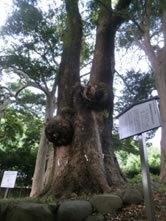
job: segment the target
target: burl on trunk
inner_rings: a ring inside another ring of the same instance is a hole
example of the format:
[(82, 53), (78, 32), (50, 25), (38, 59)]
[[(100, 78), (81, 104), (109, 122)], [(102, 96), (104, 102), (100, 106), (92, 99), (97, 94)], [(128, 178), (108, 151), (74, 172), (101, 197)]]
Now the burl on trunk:
[[(96, 34), (96, 44), (90, 78), (88, 85), (83, 87), (80, 82), (80, 58), (82, 35), (82, 23), (78, 8), (78, 0), (66, 0), (67, 22), (67, 29), (63, 41), (63, 53), (59, 73), (58, 75), (59, 79), (58, 86), (59, 90), (58, 97), (58, 112), (57, 117), (46, 125), (46, 135), (49, 141), (53, 143), (55, 154), (52, 181), (49, 186), (48, 191), (59, 196), (66, 194), (75, 193), (79, 194), (83, 193), (94, 193), (111, 192), (111, 185), (119, 185), (125, 183), (125, 179), (121, 172), (113, 150), (112, 137), (112, 123), (113, 101), (113, 86), (114, 60), (114, 42), (115, 34), (119, 26), (123, 22), (123, 18), (113, 13), (110, 9), (109, 1), (104, 1), (105, 5), (99, 3), (100, 9)], [(129, 1), (119, 1), (115, 9), (120, 9), (128, 6)], [(106, 110), (109, 117), (105, 117), (104, 113)]]

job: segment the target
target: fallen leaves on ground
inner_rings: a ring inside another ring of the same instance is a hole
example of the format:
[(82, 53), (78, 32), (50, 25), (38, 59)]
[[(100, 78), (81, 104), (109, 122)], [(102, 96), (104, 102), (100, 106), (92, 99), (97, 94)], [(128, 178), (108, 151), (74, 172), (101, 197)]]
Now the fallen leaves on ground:
[[(144, 204), (140, 204), (142, 205), (130, 205), (125, 207), (121, 210), (114, 214), (108, 214), (108, 213), (104, 215), (105, 219), (105, 221), (147, 221), (146, 212), (146, 210)], [(153, 194), (155, 209), (155, 215), (156, 221), (166, 221), (166, 193), (156, 193), (158, 192), (154, 193)]]

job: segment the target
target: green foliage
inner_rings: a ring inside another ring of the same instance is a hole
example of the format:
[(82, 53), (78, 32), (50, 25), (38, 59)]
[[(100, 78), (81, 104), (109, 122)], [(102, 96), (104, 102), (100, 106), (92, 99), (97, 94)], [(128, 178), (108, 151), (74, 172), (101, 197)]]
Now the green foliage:
[(21, 70), (25, 73), (32, 79), (41, 84), (49, 81), (54, 79), (57, 71), (59, 67), (56, 58), (60, 55), (61, 51), (61, 42), (60, 44), (61, 36), (60, 29), (61, 23), (59, 20), (58, 13), (56, 16), (57, 10), (50, 9), (46, 12), (44, 12), (37, 7), (27, 1), (21, 0), (17, 0), (11, 16), (7, 20), (6, 24), (1, 30), (0, 35), (9, 42), (3, 49), (1, 53), (0, 62), (1, 67), (6, 68), (12, 67)]
[(146, 73), (144, 72), (136, 72), (133, 70), (130, 71), (125, 74), (127, 75), (123, 75), (123, 82), (124, 86), (121, 92), (123, 96), (120, 96), (117, 103), (115, 105), (116, 110), (119, 112), (121, 112), (132, 104), (141, 100), (147, 99), (151, 97), (152, 97), (152, 91), (154, 91), (156, 89), (154, 76), (153, 77), (153, 72)]
[[(141, 164), (140, 159), (140, 155), (138, 151), (137, 155), (135, 154), (127, 153), (125, 150), (120, 150), (122, 151), (117, 151), (117, 153), (116, 153), (120, 166), (122, 169), (127, 178), (128, 178), (129, 182), (134, 183), (140, 183), (142, 180)], [(156, 148), (152, 147), (146, 149), (148, 149), (148, 158), (149, 158), (148, 162), (149, 166), (149, 170), (154, 181), (156, 180), (157, 182), (160, 172), (160, 154), (156, 152)]]
[(114, 133), (113, 136), (113, 140), (114, 148), (116, 152), (122, 151), (121, 156), (123, 156), (124, 152), (128, 153), (126, 154), (131, 153), (135, 155), (138, 155), (139, 151), (138, 150), (138, 142), (131, 138), (127, 138), (127, 139), (120, 140), (119, 137), (118, 133)]
[(40, 134), (40, 130), (42, 122), (39, 118), (35, 118), (29, 114), (25, 114), (17, 113), (14, 109), (10, 109), (5, 112), (5, 115), (0, 124), (0, 135), (1, 139), (0, 150), (0, 177), (2, 177), (4, 170), (17, 170), (18, 174), (17, 185), (22, 185), (24, 186), (31, 185), (35, 162), (36, 156), (37, 148), (39, 144)]
[[(147, 73), (138, 71), (138, 72), (133, 71), (135, 70), (130, 70), (132, 71), (128, 71), (125, 75), (120, 76), (118, 72), (117, 74), (118, 74), (115, 81), (120, 79), (119, 78), (121, 77), (123, 86), (121, 91), (121, 95), (116, 97), (118, 98), (116, 103), (114, 104), (114, 108), (116, 112), (120, 113), (130, 106), (131, 105), (139, 101), (148, 99), (152, 97), (152, 92), (156, 89), (154, 76), (152, 71)], [(154, 130), (147, 133), (148, 134), (148, 138), (152, 138), (154, 135), (155, 130)]]
[(45, 108), (44, 108), (46, 103), (44, 94), (39, 93), (37, 94), (32, 93), (30, 90), (26, 89), (27, 90), (22, 91), (17, 98), (16, 103), (16, 105), (14, 105), (17, 110), (23, 114), (24, 113), (30, 113), (34, 115), (35, 116), (39, 116), (43, 117), (44, 116)]
[[(7, 34), (11, 34), (9, 33), (14, 32), (14, 34), (19, 34), (21, 31), (24, 35), (28, 35), (33, 31), (37, 31), (37, 29), (40, 25), (42, 21), (42, 16), (40, 11), (31, 4), (23, 0), (16, 0), (14, 6), (15, 4), (14, 12), (13, 16), (8, 18), (7, 24), (8, 28), (9, 29), (3, 28), (3, 32), (6, 32)], [(25, 22), (22, 22), (23, 21)]]
[(128, 177), (128, 181), (133, 184), (141, 183), (142, 181), (142, 177), (141, 170), (139, 173), (135, 173), (134, 176), (132, 176)]
[(86, 42), (85, 37), (82, 42), (82, 47), (80, 59), (81, 64), (84, 64), (85, 61), (89, 61), (90, 57), (92, 54), (92, 49), (91, 45)]
[(93, 28), (94, 27), (96, 26), (99, 14), (99, 3), (97, 2), (96, 4), (96, 1), (89, 1), (88, 5), (86, 6), (90, 9), (89, 12), (90, 13), (89, 16), (90, 22)]
[[(12, 148), (13, 146), (18, 144), (17, 138), (22, 136), (23, 134), (23, 122), (19, 119), (19, 115), (17, 115), (17, 113), (12, 110), (9, 109), (9, 110), (5, 112), (5, 118), (1, 120), (0, 135), (1, 133), (1, 143), (0, 145), (1, 149), (7, 149), (7, 147), (8, 147)], [(9, 137), (9, 139), (6, 138)], [(3, 148), (2, 146), (3, 144)]]
[[(139, 173), (140, 173), (141, 169), (140, 168), (140, 159), (139, 155), (129, 154), (127, 154), (124, 150), (124, 153), (118, 153), (118, 160), (123, 171), (128, 178), (132, 178)], [(124, 157), (125, 155), (125, 159)]]
[(159, 175), (160, 173), (160, 154), (153, 154), (149, 160), (149, 168), (151, 173), (155, 175)]
[(144, 32), (143, 28), (141, 27), (149, 25), (150, 31), (150, 37), (153, 42), (152, 43), (152, 44), (156, 44), (156, 39), (162, 38), (162, 12), (164, 7), (166, 7), (166, 3), (164, 0), (142, 1), (136, 0), (131, 2), (130, 6), (127, 13), (125, 13), (125, 15), (129, 21), (128, 23), (121, 26), (121, 30), (119, 35), (118, 36), (119, 46), (121, 47), (125, 47), (129, 48), (130, 46), (135, 44), (135, 35), (137, 39), (138, 40), (143, 40)]
[(10, 78), (10, 74), (13, 72), (18, 74), (19, 80), (15, 83), (7, 86), (15, 93), (20, 88), (26, 85), (34, 86), (41, 90), (44, 94), (34, 94), (29, 90), (25, 89), (20, 92), (16, 99), (12, 99), (11, 109), (6, 112), (4, 117), (1, 122), (0, 133), (1, 140), (0, 149), (0, 156), (3, 160), (0, 161), (1, 172), (1, 176), (4, 170), (19, 170), (19, 177), (17, 180), (17, 185), (30, 185), (34, 169), (37, 148), (39, 144), (41, 131), (40, 130), (43, 126), (40, 117), (41, 115), (43, 117), (45, 101), (46, 100), (45, 96), (52, 86), (59, 68), (60, 56), (62, 52), (62, 38), (64, 27), (64, 13), (53, 5), (46, 10), (45, 11), (40, 9), (36, 1), (26, 0), (15, 0), (12, 13), (7, 20), (6, 25), (0, 29), (0, 37), (4, 39), (8, 44), (4, 44), (4, 46), (0, 53), (0, 69), (5, 69), (6, 77)]

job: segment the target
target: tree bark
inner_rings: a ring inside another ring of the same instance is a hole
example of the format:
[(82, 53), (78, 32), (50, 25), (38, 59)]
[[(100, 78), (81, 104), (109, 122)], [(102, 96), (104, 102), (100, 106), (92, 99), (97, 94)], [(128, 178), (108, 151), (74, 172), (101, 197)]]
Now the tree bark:
[(162, 125), (161, 142), (161, 161), (160, 178), (160, 182), (165, 183), (166, 183), (166, 97), (165, 99), (166, 91), (166, 64), (165, 60), (166, 54), (166, 47), (164, 47), (160, 53), (160, 54), (158, 57), (158, 66), (156, 70), (155, 69), (156, 80), (156, 84), (158, 92), (160, 98), (159, 102), (160, 108), (160, 112)]
[[(114, 71), (115, 61), (114, 63), (115, 36), (116, 32), (119, 27), (124, 21), (124, 19), (116, 14), (110, 12), (110, 3), (108, 0), (101, 8), (98, 23), (96, 38), (96, 44), (89, 85), (89, 94), (91, 97), (93, 107), (95, 106), (94, 99), (90, 93), (90, 91), (98, 86), (99, 90), (96, 90), (96, 106), (102, 107), (102, 111), (97, 111), (96, 116), (100, 129), (100, 136), (102, 144), (102, 148), (104, 156), (104, 163), (106, 176), (108, 181), (109, 185), (117, 185), (125, 184), (126, 180), (121, 171), (118, 162), (114, 153), (112, 139), (113, 117), (112, 119), (113, 111), (113, 83)], [(130, 1), (119, 1), (118, 5), (116, 6), (116, 10), (127, 7)], [(104, 117), (104, 111), (106, 111), (108, 115), (107, 117)], [(101, 104), (99, 98), (99, 94), (101, 99)], [(105, 90), (101, 90), (104, 86)], [(89, 96), (86, 94), (87, 98)], [(102, 85), (102, 87), (99, 86)]]
[[(46, 131), (47, 138), (54, 144), (55, 155), (54, 162), (54, 169), (52, 181), (48, 193), (52, 193), (57, 196), (68, 195), (74, 193), (78, 194), (85, 193), (97, 193), (110, 192), (113, 184), (121, 184), (125, 182), (124, 178), (122, 175), (112, 148), (112, 135), (111, 137), (112, 127), (113, 97), (112, 90), (114, 66), (114, 40), (116, 31), (122, 20), (120, 17), (115, 18), (105, 7), (101, 6), (97, 29), (96, 46), (93, 61), (91, 75), (89, 83), (85, 88), (81, 86), (79, 78), (81, 44), (82, 32), (82, 24), (78, 8), (78, 0), (66, 0), (67, 22), (67, 29), (63, 41), (63, 51), (59, 74), (58, 89), (59, 87), (58, 100), (58, 114), (55, 120), (47, 124)], [(106, 109), (109, 113), (109, 119), (103, 119), (103, 113)], [(103, 161), (103, 151), (105, 156)], [(119, 175), (114, 175), (115, 171)], [(106, 129), (110, 130), (109, 134)]]
[(47, 121), (53, 118), (53, 114), (55, 110), (56, 103), (55, 102), (55, 94), (54, 92), (47, 95), (46, 107), (45, 116), (45, 122), (42, 131), (41, 135), (40, 140), (38, 151), (36, 159), (35, 169), (32, 182), (32, 187), (30, 195), (30, 197), (33, 197), (38, 196), (43, 189), (44, 187), (44, 176), (46, 168), (46, 161), (48, 150), (48, 141), (45, 135), (45, 125)]
[(3, 99), (0, 105), (0, 120), (3, 118), (5, 111), (10, 103), (10, 100), (9, 95), (6, 95), (5, 97), (5, 94)]
[(156, 54), (153, 51), (154, 55), (153, 57), (151, 53), (149, 56), (149, 52), (147, 47), (145, 51), (148, 56), (150, 62), (151, 62), (153, 70), (155, 74), (155, 78), (156, 86), (158, 93), (159, 97), (160, 113), (162, 125), (161, 144), (161, 163), (160, 176), (160, 180), (162, 183), (166, 183), (166, 101), (165, 97), (166, 91), (166, 65), (165, 61), (166, 53), (166, 47), (162, 47), (164, 48), (158, 50)]
[(149, 48), (145, 46), (145, 52), (148, 57), (150, 62), (151, 62), (152, 67), (155, 74), (155, 78), (156, 86), (158, 93), (159, 97), (160, 113), (162, 125), (161, 144), (161, 165), (160, 176), (160, 180), (162, 183), (166, 183), (166, 101), (165, 97), (166, 91), (166, 65), (165, 61), (166, 53), (166, 46), (161, 49), (158, 50), (156, 54), (155, 54), (154, 50), (152, 55), (152, 53), (149, 53)]
[(152, 5), (152, 1), (148, 1), (146, 5), (146, 12), (140, 25), (143, 36), (143, 38), (142, 43), (137, 37), (133, 32), (133, 34), (135, 38), (136, 44), (144, 51), (148, 58), (151, 64), (153, 70), (155, 74), (155, 82), (159, 97), (160, 112), (162, 125), (161, 147), (161, 161), (160, 180), (161, 182), (166, 183), (166, 101), (165, 97), (166, 91), (166, 64), (165, 60), (166, 54), (166, 31), (165, 33), (166, 27), (166, 8), (163, 4), (162, 8), (162, 12), (161, 16), (162, 18), (161, 25), (162, 23), (163, 42), (164, 46), (160, 49), (159, 45), (153, 46), (154, 42), (151, 41), (151, 21), (150, 19), (152, 10), (151, 9)]
[(43, 183), (44, 189), (49, 187), (50, 185), (53, 174), (54, 166), (54, 149), (52, 144), (50, 144), (48, 148), (48, 152), (46, 162), (46, 168), (44, 176), (44, 185)]

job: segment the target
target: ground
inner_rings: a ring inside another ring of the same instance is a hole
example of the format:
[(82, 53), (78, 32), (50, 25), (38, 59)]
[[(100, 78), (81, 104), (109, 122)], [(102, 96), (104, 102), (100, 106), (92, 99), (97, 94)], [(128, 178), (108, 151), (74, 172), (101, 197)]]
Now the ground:
[[(105, 221), (147, 221), (145, 210), (145, 206), (143, 204), (141, 205), (131, 205), (122, 209), (122, 210), (115, 214), (105, 214)], [(164, 191), (160, 192), (154, 192), (153, 195), (154, 200), (155, 208), (156, 221), (166, 221), (166, 192), (162, 192)]]
[[(125, 207), (124, 207), (119, 211), (118, 211), (114, 214), (104, 214), (104, 218), (105, 217), (104, 221), (147, 221), (146, 212), (145, 207), (143, 202), (142, 204), (134, 205), (129, 205)], [(160, 184), (156, 182), (153, 187), (153, 196), (155, 208), (155, 216), (156, 220), (154, 221), (166, 221), (166, 185), (162, 184)], [(88, 195), (83, 195), (82, 197), (78, 197), (78, 196), (74, 194), (69, 196), (70, 199), (83, 199), (88, 200), (92, 197), (91, 193), (88, 197)], [(94, 210), (94, 215), (96, 214)]]
[[(144, 203), (137, 205), (129, 205), (116, 212), (115, 214), (104, 214), (104, 218), (105, 217), (104, 221), (147, 221), (147, 220)], [(156, 220), (154, 221), (166, 221), (166, 185), (162, 185), (158, 183), (156, 183), (155, 185), (154, 183), (153, 194), (154, 202), (155, 206), (155, 210)], [(22, 198), (18, 199), (18, 202), (23, 201), (28, 201), (46, 203), (55, 202), (58, 204), (67, 199), (75, 200), (76, 199), (84, 200), (88, 200), (92, 198), (93, 195), (82, 194), (81, 196), (76, 196), (78, 195), (73, 193), (65, 196), (60, 199), (55, 199), (52, 195), (48, 198), (44, 199), (45, 198), (40, 199)], [(95, 210), (94, 213), (95, 215)]]

